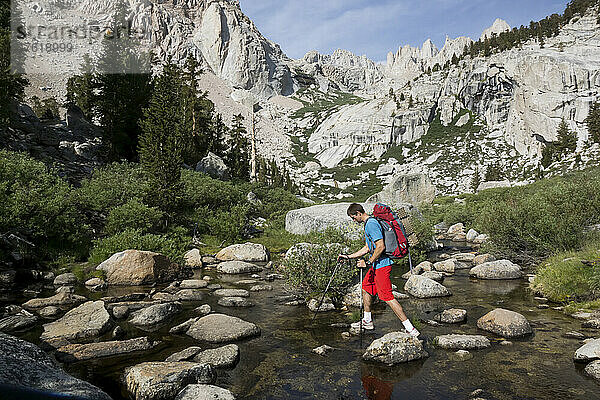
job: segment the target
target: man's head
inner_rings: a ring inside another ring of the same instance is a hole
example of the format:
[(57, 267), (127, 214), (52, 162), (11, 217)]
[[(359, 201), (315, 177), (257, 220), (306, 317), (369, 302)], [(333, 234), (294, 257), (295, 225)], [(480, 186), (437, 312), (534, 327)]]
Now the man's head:
[(348, 216), (349, 216), (356, 222), (364, 222), (367, 218), (368, 220), (368, 215), (366, 214), (364, 209), (360, 204), (356, 203), (353, 203), (348, 207), (347, 212)]

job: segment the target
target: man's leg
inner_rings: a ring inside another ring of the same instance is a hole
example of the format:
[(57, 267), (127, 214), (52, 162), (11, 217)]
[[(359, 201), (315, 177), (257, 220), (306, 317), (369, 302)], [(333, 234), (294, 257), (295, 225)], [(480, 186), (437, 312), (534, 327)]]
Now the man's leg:
[(395, 299), (386, 302), (400, 320), (402, 322), (406, 321), (408, 319), (405, 314), (402, 307), (399, 302)]
[(362, 289), (363, 301), (364, 311), (370, 313), (371, 311), (372, 297), (366, 290)]

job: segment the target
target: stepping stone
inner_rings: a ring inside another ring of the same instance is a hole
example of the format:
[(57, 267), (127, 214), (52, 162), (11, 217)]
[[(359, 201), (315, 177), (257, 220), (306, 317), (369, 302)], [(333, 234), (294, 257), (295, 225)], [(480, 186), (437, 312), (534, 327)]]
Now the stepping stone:
[(445, 349), (462, 350), (475, 350), (490, 347), (490, 341), (485, 336), (477, 335), (468, 335), (450, 334), (448, 335), (443, 335), (435, 337), (434, 341), (438, 347)]
[(259, 328), (254, 324), (243, 320), (239, 318), (221, 314), (210, 314), (203, 317), (191, 325), (186, 334), (197, 340), (207, 341), (213, 343), (219, 343), (230, 342), (260, 336), (261, 332)]

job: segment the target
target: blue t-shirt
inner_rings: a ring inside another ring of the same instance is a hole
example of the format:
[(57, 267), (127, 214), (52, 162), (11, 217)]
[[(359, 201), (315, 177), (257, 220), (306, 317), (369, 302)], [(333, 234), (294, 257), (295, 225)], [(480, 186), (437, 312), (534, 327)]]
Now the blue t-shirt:
[[(369, 218), (365, 224), (365, 237), (366, 243), (369, 248), (371, 254), (373, 254), (375, 247), (375, 241), (383, 239), (383, 232), (382, 228), (379, 223), (375, 218)], [(379, 269), (393, 264), (392, 260), (388, 257), (383, 254), (374, 262), (375, 269)]]

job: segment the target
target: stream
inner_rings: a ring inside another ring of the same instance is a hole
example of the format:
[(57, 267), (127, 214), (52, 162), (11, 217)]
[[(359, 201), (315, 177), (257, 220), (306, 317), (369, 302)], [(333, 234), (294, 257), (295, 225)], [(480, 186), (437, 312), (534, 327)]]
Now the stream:
[[(371, 341), (393, 331), (403, 330), (401, 323), (384, 303), (376, 304), (373, 311), (375, 329), (362, 335), (344, 339), (341, 334), (347, 329), (330, 327), (331, 323), (350, 322), (346, 311), (321, 312), (311, 325), (312, 313), (304, 306), (289, 306), (284, 304), (288, 299), (283, 280), (270, 281), (275, 290), (268, 292), (251, 292), (250, 299), (256, 306), (248, 308), (232, 308), (217, 305), (218, 296), (207, 296), (203, 302), (184, 302), (184, 310), (165, 326), (155, 332), (145, 332), (125, 322), (120, 323), (126, 332), (126, 339), (145, 335), (164, 343), (151, 351), (63, 365), (69, 373), (99, 386), (116, 400), (129, 398), (121, 381), (123, 368), (146, 361), (162, 361), (173, 353), (195, 345), (204, 348), (220, 346), (200, 343), (185, 335), (169, 335), (169, 329), (195, 315), (191, 310), (202, 304), (209, 304), (214, 312), (232, 315), (257, 324), (262, 332), (260, 337), (240, 342), (240, 363), (233, 370), (219, 370), (216, 385), (229, 389), (240, 399), (467, 399), (479, 397), (489, 400), (528, 399), (600, 399), (600, 385), (583, 373), (583, 366), (573, 363), (573, 353), (583, 344), (580, 340), (563, 337), (566, 332), (579, 331), (590, 337), (597, 337), (597, 331), (581, 329), (581, 323), (558, 310), (536, 308), (540, 304), (529, 290), (526, 279), (509, 281), (487, 281), (469, 278), (467, 268), (445, 278), (443, 284), (454, 294), (447, 298), (402, 300), (401, 304), (411, 320), (431, 320), (436, 313), (448, 308), (467, 309), (467, 320), (463, 324), (432, 326), (422, 322), (419, 327), (429, 358), (390, 367), (363, 362), (360, 356)], [(476, 323), (478, 318), (498, 307), (522, 313), (529, 321), (535, 333), (520, 339), (512, 340), (510, 345), (500, 344), (504, 339), (478, 329)], [(435, 336), (449, 333), (486, 335), (492, 343), (491, 348), (471, 352), (474, 358), (464, 361), (454, 361), (452, 351), (435, 348), (432, 343)], [(208, 274), (225, 288), (247, 288), (251, 285), (234, 285), (238, 280), (249, 279), (250, 275), (226, 276), (206, 268), (195, 273), (194, 280)], [(91, 293), (82, 287), (76, 290), (90, 299), (135, 292), (150, 291), (149, 287), (113, 288), (101, 293)], [(406, 271), (396, 267), (392, 272), (392, 281), (402, 293), (405, 280), (400, 277)], [(42, 330), (41, 326), (17, 336), (37, 344)], [(311, 349), (325, 344), (335, 349), (325, 357), (311, 353)], [(12, 303), (21, 304), (25, 299), (12, 298)], [(111, 340), (108, 332), (99, 340)]]

